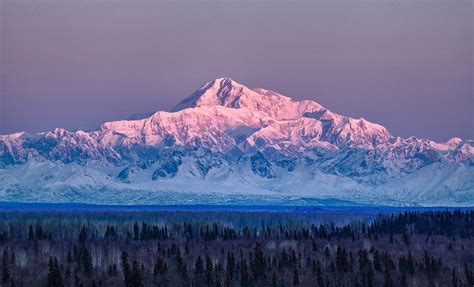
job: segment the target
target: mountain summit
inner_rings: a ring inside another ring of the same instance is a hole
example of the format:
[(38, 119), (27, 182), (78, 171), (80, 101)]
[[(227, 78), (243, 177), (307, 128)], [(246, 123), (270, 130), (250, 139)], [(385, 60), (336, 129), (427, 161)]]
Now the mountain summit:
[(391, 135), (385, 127), (362, 119), (357, 119), (337, 114), (310, 100), (297, 101), (269, 90), (249, 88), (225, 76), (207, 83), (181, 102), (170, 112), (158, 112), (133, 119), (103, 123), (96, 131), (69, 131), (62, 129), (32, 135), (21, 133), (0, 136), (0, 201), (33, 201), (131, 204), (224, 203), (241, 204), (373, 204), (396, 205), (474, 205), (474, 149), (472, 141), (454, 138), (443, 144), (413, 137), (405, 139)]
[(281, 120), (287, 120), (299, 118), (306, 112), (315, 112), (323, 110), (323, 107), (317, 103), (312, 101), (303, 101), (299, 102), (295, 101), (290, 98), (268, 90), (262, 89), (257, 89), (253, 90), (235, 81), (228, 77), (224, 77), (205, 84), (190, 96), (178, 104), (172, 111), (178, 111), (182, 109), (209, 106), (221, 106), (229, 108), (247, 108), (251, 110), (259, 111)]
[[(284, 122), (287, 129), (291, 127), (301, 126), (298, 137), (303, 133), (305, 138), (323, 140), (332, 144), (351, 143), (370, 146), (389, 140), (392, 136), (384, 127), (369, 122), (363, 119), (354, 119), (336, 114), (326, 109), (318, 103), (309, 100), (297, 101), (272, 91), (263, 89), (251, 89), (235, 81), (228, 77), (224, 77), (205, 84), (190, 96), (178, 104), (172, 111), (176, 112), (190, 108), (221, 106), (234, 109), (246, 109), (261, 113), (278, 122), (275, 126), (270, 124), (266, 130), (276, 136), (275, 131)], [(266, 131), (262, 131), (259, 135), (263, 135)]]

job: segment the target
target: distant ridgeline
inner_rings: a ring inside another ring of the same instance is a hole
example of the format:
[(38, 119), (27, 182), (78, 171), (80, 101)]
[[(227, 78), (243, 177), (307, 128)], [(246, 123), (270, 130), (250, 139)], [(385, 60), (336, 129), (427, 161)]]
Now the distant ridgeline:
[(357, 119), (338, 114), (313, 101), (298, 101), (269, 90), (249, 88), (226, 77), (207, 83), (169, 112), (162, 111), (132, 119), (104, 123), (95, 131), (70, 131), (62, 129), (36, 134), (19, 133), (0, 136), (0, 201), (101, 203), (106, 204), (223, 204), (328, 205), (349, 202), (353, 204), (407, 206), (472, 206), (474, 202), (474, 141), (453, 138), (443, 144), (426, 139), (395, 137), (384, 127), (361, 118)]

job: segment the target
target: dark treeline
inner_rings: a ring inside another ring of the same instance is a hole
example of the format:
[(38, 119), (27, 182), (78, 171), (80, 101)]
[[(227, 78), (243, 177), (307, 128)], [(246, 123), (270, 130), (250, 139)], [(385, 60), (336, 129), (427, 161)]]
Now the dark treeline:
[(389, 286), (474, 286), (474, 211), (468, 210), (410, 212), (374, 215), (331, 212), (329, 215), (316, 212), (296, 213), (254, 212), (115, 212), (93, 213), (88, 212), (0, 213), (1, 286), (124, 286), (128, 287), (151, 286)]

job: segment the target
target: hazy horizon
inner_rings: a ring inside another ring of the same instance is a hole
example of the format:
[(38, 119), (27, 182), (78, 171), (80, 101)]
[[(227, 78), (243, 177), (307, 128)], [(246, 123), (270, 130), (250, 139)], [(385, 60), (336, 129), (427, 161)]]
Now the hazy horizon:
[(205, 83), (219, 77), (228, 76), (251, 88), (266, 88), (298, 100), (307, 99), (316, 101), (334, 112), (353, 117), (360, 117), (385, 126), (395, 136), (414, 136), (444, 141), (452, 137), (474, 139), (473, 51), (472, 1), (354, 1), (276, 2), (218, 1), (189, 2), (107, 1), (7, 1), (0, 2), (0, 97), (0, 135), (21, 131), (34, 132), (46, 131), (56, 127), (71, 129), (95, 129), (103, 122), (128, 118), (132, 115), (170, 109)]

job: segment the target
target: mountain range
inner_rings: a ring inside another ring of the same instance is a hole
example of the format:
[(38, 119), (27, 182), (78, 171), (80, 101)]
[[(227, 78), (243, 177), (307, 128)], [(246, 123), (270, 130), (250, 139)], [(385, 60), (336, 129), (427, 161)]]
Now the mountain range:
[(474, 206), (474, 141), (455, 138), (443, 143), (414, 137), (402, 138), (394, 136), (384, 127), (361, 118), (357, 119), (332, 112), (316, 102), (308, 100), (298, 101), (266, 89), (251, 89), (227, 77), (208, 82), (168, 112), (162, 111), (125, 120), (104, 123), (94, 131), (71, 131), (59, 128), (38, 134), (18, 133), (0, 136), (0, 201), (31, 202), (72, 202), (110, 204), (243, 204), (350, 205), (432, 206)]

